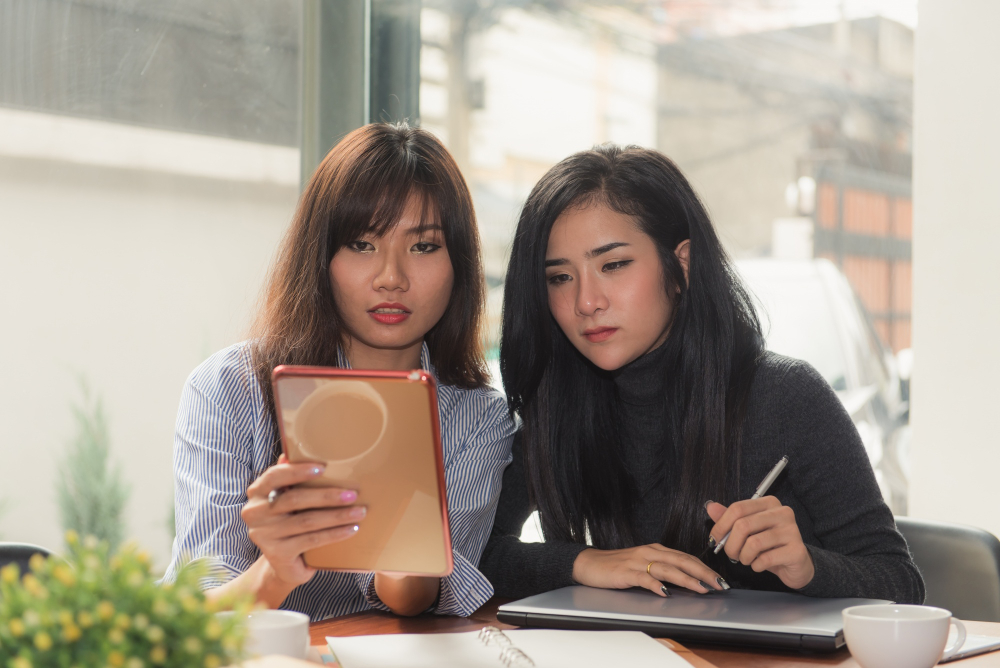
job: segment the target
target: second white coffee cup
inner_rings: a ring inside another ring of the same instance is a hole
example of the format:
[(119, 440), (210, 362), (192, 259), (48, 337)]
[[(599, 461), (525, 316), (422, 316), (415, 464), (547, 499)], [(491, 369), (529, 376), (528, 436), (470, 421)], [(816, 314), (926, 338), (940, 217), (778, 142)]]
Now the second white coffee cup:
[[(251, 658), (270, 655), (279, 655), (303, 659), (307, 657), (309, 649), (309, 617), (302, 613), (284, 610), (258, 610), (245, 615), (245, 620), (247, 629), (245, 651), (246, 655)], [(223, 612), (218, 615), (232, 615), (232, 612)]]
[[(966, 630), (961, 621), (954, 619), (948, 610), (929, 606), (890, 604), (852, 606), (843, 611), (844, 631), (846, 643), (851, 654), (863, 668), (930, 668), (941, 660), (956, 653), (966, 641)], [(956, 641), (946, 648), (949, 631), (952, 625), (956, 626), (957, 634)]]

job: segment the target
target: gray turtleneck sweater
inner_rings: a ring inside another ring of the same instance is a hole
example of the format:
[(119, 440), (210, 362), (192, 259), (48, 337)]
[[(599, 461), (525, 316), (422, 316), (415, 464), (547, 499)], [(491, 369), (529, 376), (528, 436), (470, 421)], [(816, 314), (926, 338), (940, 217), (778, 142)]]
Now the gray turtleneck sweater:
[[(903, 603), (923, 603), (924, 583), (881, 495), (860, 437), (838, 398), (823, 378), (807, 363), (766, 352), (760, 364), (752, 387), (741, 453), (740, 498), (749, 498), (765, 475), (783, 455), (789, 455), (789, 466), (768, 493), (794, 510), (799, 530), (815, 564), (815, 578), (799, 592), (812, 596), (881, 598)], [(626, 465), (642, 498), (633, 520), (642, 544), (658, 542), (662, 536), (670, 489), (668, 470), (674, 460), (673, 444), (666, 441), (665, 417), (662, 411), (665, 382), (659, 348), (621, 369), (615, 376), (625, 429), (622, 441)], [(534, 509), (529, 502), (519, 438), (515, 437), (513, 462), (506, 471), (493, 530), (479, 566), (493, 584), (497, 597), (518, 598), (573, 584), (573, 562), (586, 545), (566, 542), (522, 543), (519, 539), (522, 525)], [(707, 550), (698, 556), (736, 587), (783, 591), (789, 589), (772, 573), (758, 573)]]

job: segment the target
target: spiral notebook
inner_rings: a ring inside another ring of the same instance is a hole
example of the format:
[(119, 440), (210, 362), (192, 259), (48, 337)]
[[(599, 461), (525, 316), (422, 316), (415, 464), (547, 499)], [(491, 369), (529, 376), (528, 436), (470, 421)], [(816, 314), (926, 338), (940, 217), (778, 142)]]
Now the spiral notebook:
[(496, 627), (488, 626), (478, 632), (423, 634), (404, 634), (348, 637), (327, 637), (327, 643), (341, 668), (372, 668), (390, 666), (397, 668), (474, 668), (500, 666), (511, 668), (580, 668), (584, 666), (629, 665), (671, 668), (691, 668), (690, 664), (660, 643), (641, 632), (627, 631), (515, 630), (502, 631)]

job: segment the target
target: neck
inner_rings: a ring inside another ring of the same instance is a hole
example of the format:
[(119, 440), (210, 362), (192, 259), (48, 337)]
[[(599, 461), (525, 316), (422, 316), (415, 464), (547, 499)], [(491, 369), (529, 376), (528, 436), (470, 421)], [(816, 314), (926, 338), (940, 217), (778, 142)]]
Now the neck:
[(381, 370), (399, 370), (404, 371), (419, 368), (423, 340), (402, 348), (377, 348), (366, 345), (355, 339), (347, 338), (345, 353), (353, 369)]

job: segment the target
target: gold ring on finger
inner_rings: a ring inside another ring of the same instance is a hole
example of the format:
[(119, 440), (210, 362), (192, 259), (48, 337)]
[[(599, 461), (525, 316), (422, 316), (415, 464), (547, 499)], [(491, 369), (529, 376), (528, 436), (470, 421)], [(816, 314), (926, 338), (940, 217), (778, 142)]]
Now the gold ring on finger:
[(649, 576), (650, 574), (651, 566), (652, 566), (654, 562), (652, 560), (647, 566), (646, 571)]

